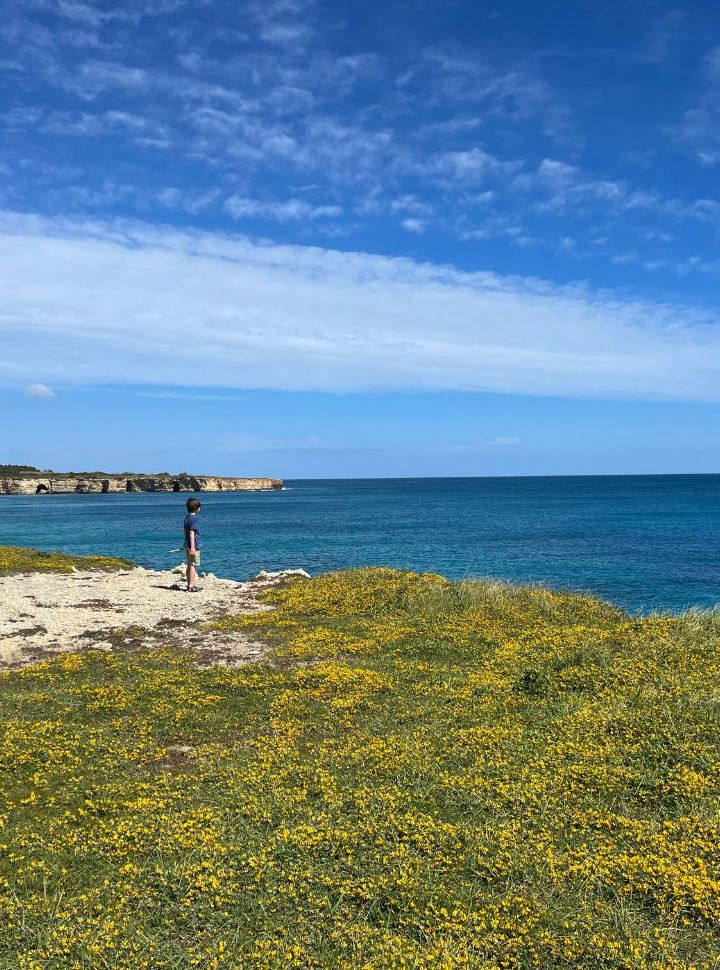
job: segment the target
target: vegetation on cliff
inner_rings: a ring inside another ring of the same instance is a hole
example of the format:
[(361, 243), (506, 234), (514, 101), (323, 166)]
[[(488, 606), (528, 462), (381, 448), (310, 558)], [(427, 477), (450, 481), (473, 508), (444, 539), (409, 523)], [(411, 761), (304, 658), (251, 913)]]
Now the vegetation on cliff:
[[(172, 472), (139, 473), (126, 471), (115, 472), (95, 471), (66, 471), (60, 472), (47, 469), (39, 469), (33, 466), (9, 464), (0, 464), (0, 475), (37, 477), (38, 476), (46, 476), (66, 478), (85, 477), (137, 477), (142, 474), (152, 477), (172, 477)], [(188, 473), (182, 471), (179, 475), (187, 475)]]
[(41, 470), (33, 466), (18, 464), (0, 464), (0, 475), (17, 475), (32, 474), (32, 475), (44, 473), (45, 474), (53, 474), (48, 470)]
[(132, 568), (133, 563), (124, 559), (101, 556), (74, 556), (59, 552), (51, 552), (22, 547), (0, 546), (0, 575), (7, 575), (36, 572), (70, 573), (74, 570), (100, 571), (111, 571)]
[(486, 582), (450, 583), (440, 577), (375, 569), (332, 574), (269, 592), (276, 611), (220, 621), (216, 627), (252, 627), (274, 645), (273, 663), (235, 668), (198, 669), (192, 656), (174, 652), (77, 654), (3, 675), (1, 768), (0, 966), (26, 968), (378, 968), (568, 968), (684, 970), (715, 967), (720, 956), (720, 848), (717, 831), (720, 791), (718, 614), (634, 618), (594, 599)]

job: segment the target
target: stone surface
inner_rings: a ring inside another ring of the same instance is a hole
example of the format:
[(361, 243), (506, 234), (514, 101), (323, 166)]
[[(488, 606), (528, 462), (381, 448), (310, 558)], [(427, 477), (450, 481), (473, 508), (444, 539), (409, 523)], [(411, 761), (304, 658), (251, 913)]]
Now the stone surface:
[(172, 571), (156, 571), (136, 568), (114, 572), (77, 571), (71, 574), (33, 573), (0, 577), (0, 669), (36, 662), (63, 652), (91, 647), (109, 651), (160, 646), (175, 646), (196, 651), (199, 664), (234, 664), (260, 661), (266, 653), (265, 645), (243, 630), (213, 629), (212, 621), (235, 615), (267, 611), (270, 607), (258, 601), (257, 594), (273, 584), (270, 579), (239, 582), (208, 575), (203, 578), (200, 591), (194, 595), (185, 592), (179, 575)]

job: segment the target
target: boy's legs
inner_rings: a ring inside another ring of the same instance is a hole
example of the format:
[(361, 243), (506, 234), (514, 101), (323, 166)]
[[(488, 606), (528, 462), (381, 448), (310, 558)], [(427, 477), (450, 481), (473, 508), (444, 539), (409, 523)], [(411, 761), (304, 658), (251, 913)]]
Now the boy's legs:
[(187, 589), (191, 589), (195, 586), (197, 577), (196, 566), (199, 559), (199, 553), (192, 553), (186, 546), (186, 556), (187, 564), (186, 573)]

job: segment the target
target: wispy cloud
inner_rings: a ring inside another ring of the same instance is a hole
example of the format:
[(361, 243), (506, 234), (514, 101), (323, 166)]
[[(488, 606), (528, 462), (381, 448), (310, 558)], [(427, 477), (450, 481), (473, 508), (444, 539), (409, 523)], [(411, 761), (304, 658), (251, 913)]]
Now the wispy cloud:
[[(522, 191), (538, 190), (541, 194), (533, 203), (535, 207), (545, 211), (565, 211), (569, 209), (577, 210), (580, 205), (602, 205), (604, 212), (645, 212), (674, 219), (720, 224), (720, 203), (714, 199), (698, 198), (687, 200), (637, 188), (625, 180), (610, 180), (594, 178), (578, 167), (559, 160), (544, 158), (535, 172), (521, 172), (514, 180), (515, 186)], [(651, 239), (650, 232), (654, 232), (657, 240), (663, 234), (658, 230), (640, 229), (640, 235), (647, 240)]]
[(313, 205), (301, 199), (291, 199), (279, 202), (265, 202), (233, 195), (225, 202), (225, 207), (232, 217), (238, 219), (245, 217), (260, 217), (282, 222), (306, 219), (315, 219), (337, 217), (343, 213), (341, 207), (334, 205)]
[(145, 69), (116, 62), (96, 61), (89, 61), (81, 65), (76, 72), (66, 74), (61, 80), (62, 86), (85, 100), (92, 100), (104, 92), (119, 89), (134, 92), (144, 90), (151, 81), (151, 77)]
[[(485, 20), (488, 39), (453, 37), (441, 42), (431, 32), (408, 44), (390, 45), (372, 30), (354, 32), (352, 17), (331, 19), (314, 0), (251, 0), (234, 8), (214, 0), (133, 0), (114, 6), (90, 0), (33, 0), (15, 7), (4, 28), (6, 47), (0, 69), (13, 96), (0, 104), (12, 147), (6, 158), (0, 204), (60, 213), (105, 210), (107, 214), (163, 219), (171, 210), (179, 223), (226, 226), (247, 218), (273, 222), (264, 230), (277, 238), (313, 239), (321, 245), (332, 234), (359, 246), (404, 228), (419, 250), (437, 243), (465, 248), (467, 256), (490, 240), (519, 251), (534, 245), (559, 262), (582, 259), (612, 268), (619, 252), (638, 252), (634, 265), (650, 272), (700, 273), (708, 263), (687, 251), (671, 261), (669, 239), (683, 222), (699, 252), (720, 225), (720, 206), (711, 190), (664, 176), (667, 152), (662, 140), (630, 137), (621, 149), (583, 151), (594, 112), (604, 118), (614, 93), (592, 85), (590, 64), (577, 91), (541, 50), (526, 50), (518, 39), (497, 46), (489, 37), (503, 19)], [(708, 169), (720, 161), (720, 51), (709, 39), (698, 74), (698, 90), (672, 137)], [(614, 64), (632, 65), (631, 86), (643, 71), (653, 78), (687, 46), (686, 14), (672, 7), (641, 23)], [(630, 175), (626, 160), (645, 158), (645, 168)], [(71, 157), (80, 174), (48, 161)], [(576, 47), (555, 53), (580, 60)]]
[[(563, 140), (567, 137), (571, 127), (571, 115), (558, 93), (545, 80), (526, 68), (497, 69), (488, 57), (471, 52), (436, 48), (425, 53), (426, 63), (434, 68), (431, 74), (436, 92), (436, 97), (462, 103), (484, 105), (488, 115), (514, 122), (531, 120), (539, 123), (546, 133)], [(415, 71), (404, 86), (412, 85), (423, 78), (423, 71)]]
[(720, 45), (708, 52), (702, 65), (700, 79), (700, 90), (694, 101), (686, 110), (681, 123), (672, 130), (677, 140), (689, 148), (702, 165), (720, 165)]
[(506, 176), (517, 172), (522, 166), (522, 162), (512, 159), (508, 160), (502, 159), (478, 147), (467, 150), (459, 151), (451, 151), (442, 153), (429, 163), (429, 167), (434, 168), (436, 173), (467, 184), (479, 184), (497, 176)]
[(53, 400), (56, 396), (55, 392), (45, 384), (37, 383), (33, 383), (25, 388), (24, 392), (26, 397), (33, 398), (45, 401)]
[(91, 137), (120, 136), (134, 143), (159, 148), (168, 148), (173, 144), (174, 136), (171, 127), (153, 118), (144, 117), (128, 111), (109, 110), (104, 112), (91, 113), (87, 112), (36, 112), (34, 119), (16, 117), (16, 122), (32, 123), (37, 130), (47, 133), (86, 138)]
[(664, 63), (683, 40), (683, 31), (687, 18), (685, 11), (678, 9), (671, 9), (658, 16), (651, 24), (641, 46), (639, 58), (642, 62), (653, 65), (658, 65)]
[(40, 378), (44, 382), (157, 384), (306, 390), (455, 389), (630, 398), (720, 400), (720, 319), (712, 314), (575, 287), (559, 287), (543, 281), (460, 271), (450, 267), (320, 248), (257, 244), (243, 237), (178, 231), (125, 222), (101, 223), (49, 221), (6, 213), (0, 222), (0, 272), (4, 295), (0, 325), (5, 353), (0, 375), (6, 383)]
[(303, 47), (312, 35), (312, 29), (309, 19), (309, 14), (314, 5), (313, 0), (271, 0), (271, 2), (250, 3), (248, 12), (257, 25), (260, 39), (268, 43), (282, 47)]
[(168, 187), (157, 193), (156, 198), (159, 204), (165, 207), (195, 215), (208, 209), (216, 202), (221, 194), (221, 189), (216, 187), (203, 191), (197, 191)]
[(109, 9), (103, 9), (98, 5), (80, 0), (60, 0), (56, 3), (51, 0), (33, 0), (36, 6), (50, 11), (59, 17), (88, 26), (96, 27), (109, 22), (118, 21), (136, 24), (145, 17), (157, 17), (174, 13), (184, 6), (189, 0), (129, 0), (125, 3)]
[(86, 25), (93, 26), (98, 26), (109, 16), (94, 6), (80, 2), (73, 2), (73, 0), (61, 0), (57, 5), (57, 12), (61, 15), (71, 20), (80, 22)]
[(403, 219), (401, 223), (402, 228), (409, 232), (417, 234), (421, 234), (427, 229), (427, 223), (425, 220), (414, 217)]
[(176, 390), (148, 391), (139, 391), (135, 393), (137, 397), (153, 399), (159, 399), (180, 400), (190, 403), (197, 401), (243, 402), (247, 398), (241, 394), (235, 393), (210, 393), (198, 392), (191, 388), (184, 388)]
[(487, 451), (487, 449), (515, 447), (521, 444), (521, 439), (513, 436), (497, 436), (467, 443), (447, 445), (444, 450), (457, 453), (470, 453)]

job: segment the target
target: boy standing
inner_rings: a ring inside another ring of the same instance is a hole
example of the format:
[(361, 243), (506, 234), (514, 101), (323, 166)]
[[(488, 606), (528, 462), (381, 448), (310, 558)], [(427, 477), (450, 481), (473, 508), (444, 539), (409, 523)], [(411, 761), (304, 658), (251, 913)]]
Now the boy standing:
[(184, 520), (184, 543), (187, 565), (186, 573), (187, 585), (187, 591), (192, 592), (198, 591), (196, 584), (197, 572), (200, 562), (199, 513), (202, 504), (197, 498), (189, 498), (186, 504), (187, 513)]

